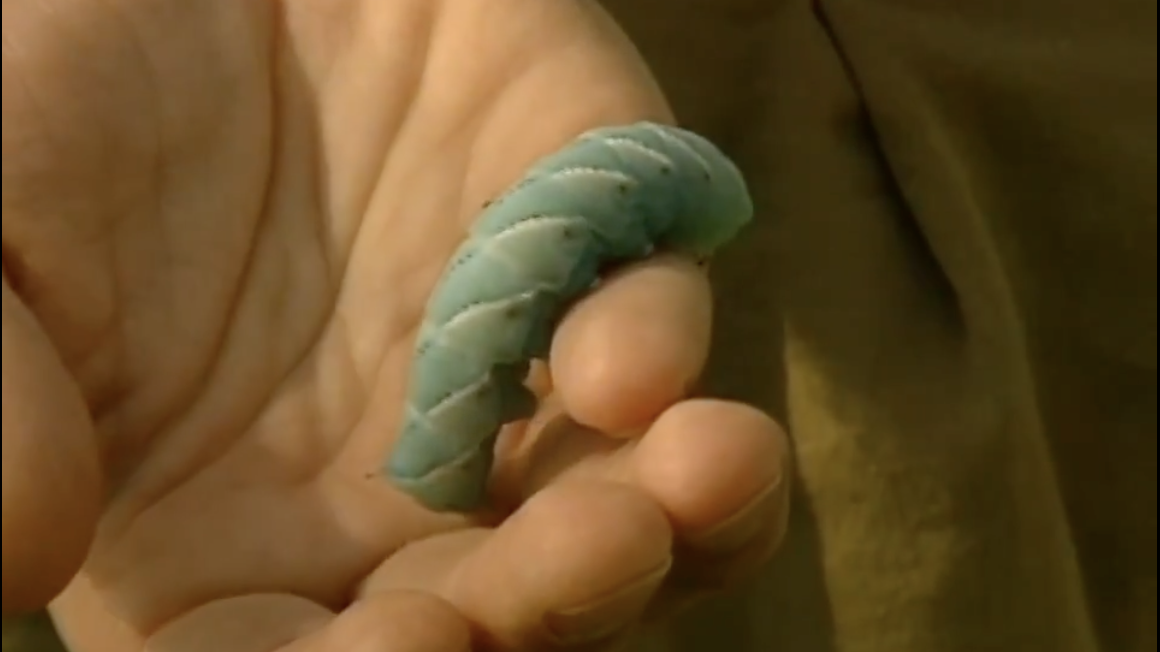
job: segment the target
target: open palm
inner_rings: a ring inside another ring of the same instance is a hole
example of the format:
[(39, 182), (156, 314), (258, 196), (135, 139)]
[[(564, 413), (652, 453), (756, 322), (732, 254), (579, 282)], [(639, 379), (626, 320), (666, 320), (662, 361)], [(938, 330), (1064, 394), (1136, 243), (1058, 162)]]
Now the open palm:
[(546, 407), (531, 428), (507, 436), (496, 481), (498, 513), (466, 517), (431, 514), (373, 475), (390, 449), (406, 382), (412, 337), (428, 293), (480, 206), (540, 157), (594, 126), (668, 117), (658, 90), (619, 32), (592, 3), (527, 0), (281, 0), (71, 0), (3, 4), (4, 516), (4, 610), (48, 599), (88, 559), (52, 608), (65, 637), (79, 650), (218, 650), (232, 652), (380, 649), (403, 652), (547, 648), (614, 638), (646, 612), (743, 573), (772, 553), (783, 523), (782, 442), (775, 426), (751, 408), (721, 402), (681, 400), (707, 355), (710, 313), (707, 283), (694, 265), (658, 259), (628, 271), (574, 309), (557, 335), (550, 372), (539, 383)]

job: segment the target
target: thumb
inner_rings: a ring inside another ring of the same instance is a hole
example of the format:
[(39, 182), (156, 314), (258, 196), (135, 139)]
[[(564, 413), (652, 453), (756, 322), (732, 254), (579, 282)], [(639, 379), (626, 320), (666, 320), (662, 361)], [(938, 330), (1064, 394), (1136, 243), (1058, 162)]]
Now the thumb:
[(91, 541), (101, 505), (100, 474), (93, 427), (80, 392), (64, 368), (50, 341), (4, 278), (2, 302), (2, 404), (3, 566), (3, 615), (8, 616), (41, 608), (61, 591), (82, 564)]

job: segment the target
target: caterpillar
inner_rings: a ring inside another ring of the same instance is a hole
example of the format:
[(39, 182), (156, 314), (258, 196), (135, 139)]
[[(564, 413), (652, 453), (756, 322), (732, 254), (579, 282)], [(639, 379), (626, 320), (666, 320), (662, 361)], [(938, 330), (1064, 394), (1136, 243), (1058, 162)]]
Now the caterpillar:
[(600, 272), (613, 263), (643, 258), (661, 250), (703, 259), (732, 239), (752, 217), (753, 208), (744, 179), (737, 167), (706, 139), (682, 128), (646, 122), (589, 130), (564, 149), (535, 163), (523, 179), (485, 206), (430, 297), (413, 355), (409, 391), (399, 437), (384, 471), (395, 486), (434, 511), (471, 511), (483, 505), (497, 437), (503, 425), (531, 416), (537, 402), (524, 383), (531, 361), (546, 357), (556, 323), (569, 303), (598, 283)]

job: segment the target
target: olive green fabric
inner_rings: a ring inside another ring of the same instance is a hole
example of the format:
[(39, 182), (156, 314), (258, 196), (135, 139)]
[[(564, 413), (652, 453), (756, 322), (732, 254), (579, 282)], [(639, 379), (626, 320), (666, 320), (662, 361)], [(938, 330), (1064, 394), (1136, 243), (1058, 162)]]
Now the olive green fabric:
[(0, 644), (0, 652), (63, 652), (63, 647), (53, 629), (50, 621), (46, 614), (40, 614), (36, 616), (4, 623), (2, 638)]
[(608, 4), (651, 60), (684, 122), (718, 140), (747, 169), (760, 211), (759, 224), (716, 267), (721, 306), (714, 388), (786, 414), (797, 445), (800, 479), (792, 535), (779, 561), (741, 596), (715, 602), (677, 627), (664, 649), (682, 652), (1146, 652), (1156, 648), (1156, 0), (771, 0), (609, 0)]

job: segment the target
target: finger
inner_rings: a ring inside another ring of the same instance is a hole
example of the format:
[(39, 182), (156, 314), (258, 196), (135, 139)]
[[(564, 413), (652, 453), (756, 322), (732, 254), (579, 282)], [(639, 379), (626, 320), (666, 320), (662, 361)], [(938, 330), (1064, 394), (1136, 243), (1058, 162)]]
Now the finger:
[(564, 409), (579, 422), (607, 433), (619, 433), (645, 424), (684, 395), (701, 372), (708, 354), (711, 334), (712, 302), (708, 280), (695, 262), (674, 256), (664, 256), (631, 266), (606, 280), (593, 294), (578, 302), (562, 321), (555, 336), (551, 352), (551, 377)]
[(150, 652), (197, 652), (205, 650), (224, 652), (266, 652), (278, 649), (314, 634), (330, 625), (335, 619), (335, 614), (321, 605), (310, 600), (287, 594), (255, 594), (212, 601), (179, 617), (148, 637), (144, 649)]
[(404, 550), (381, 567), (368, 583), (367, 591), (407, 588), (426, 588), (441, 593), (475, 624), (486, 649), (517, 650), (581, 649), (619, 637), (640, 618), (670, 568), (671, 530), (658, 506), (638, 491), (618, 484), (574, 482), (551, 487), (529, 501), (498, 529), (454, 534)]
[(693, 592), (715, 590), (752, 572), (771, 556), (783, 537), (787, 524), (790, 456), (787, 436), (772, 419), (752, 407), (732, 402), (699, 399), (681, 402), (664, 412), (638, 441), (619, 442), (559, 418), (535, 434), (516, 463), (505, 468), (510, 473), (520, 470), (520, 482), (508, 477), (504, 486), (518, 486), (523, 498), (554, 485), (571, 481), (621, 481), (636, 486), (663, 508), (676, 533), (676, 558), (671, 584)]
[(386, 593), (356, 603), (339, 615), (309, 600), (286, 594), (260, 594), (218, 600), (196, 609), (169, 624), (149, 638), (144, 649), (149, 652), (315, 652), (470, 652), (470, 632), (467, 622), (448, 604), (431, 596), (414, 593)]
[[(281, 652), (472, 652), (471, 630), (468, 621), (446, 602), (429, 594), (409, 592), (396, 592), (359, 601), (343, 613), (325, 630), (311, 640), (292, 646)], [(199, 648), (203, 650), (214, 650), (219, 648)]]
[(676, 405), (661, 416), (632, 452), (633, 476), (638, 485), (663, 506), (676, 527), (681, 544), (690, 549), (712, 553), (737, 551), (746, 544), (782, 530), (788, 491), (789, 447), (785, 432), (764, 413), (744, 404), (715, 400), (691, 400)]
[(101, 493), (98, 456), (93, 429), (85, 404), (54, 349), (35, 321), (5, 280), (3, 287), (2, 409), (3, 559), (3, 611), (5, 615), (30, 611), (43, 606), (63, 588), (82, 563), (91, 541), (100, 509)]

